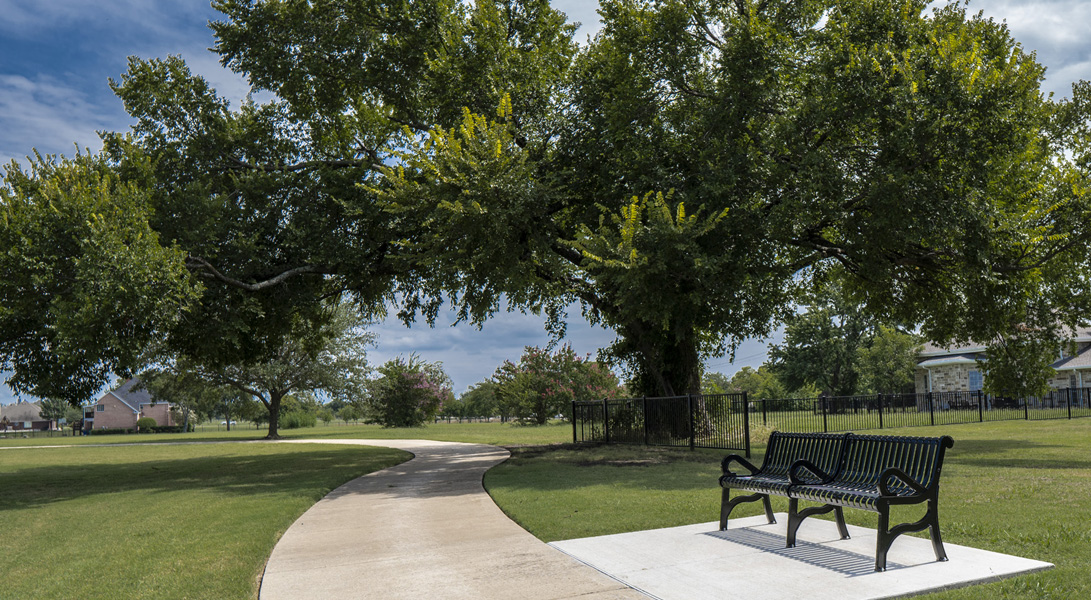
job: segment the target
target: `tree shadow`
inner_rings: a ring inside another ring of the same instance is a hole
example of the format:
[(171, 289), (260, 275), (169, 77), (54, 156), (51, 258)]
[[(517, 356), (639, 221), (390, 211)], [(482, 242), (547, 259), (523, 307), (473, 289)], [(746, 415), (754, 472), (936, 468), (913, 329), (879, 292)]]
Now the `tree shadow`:
[[(99, 462), (94, 459), (84, 462), (23, 467), (0, 474), (0, 487), (5, 491), (0, 498), (0, 511), (32, 508), (90, 496), (137, 491), (160, 493), (203, 490), (220, 494), (251, 496), (268, 494), (289, 495), (318, 500), (339, 483), (397, 462), (398, 451), (384, 448), (369, 449), (362, 453), (360, 447), (300, 449), (296, 447), (289, 452), (258, 454), (195, 456), (181, 458), (157, 457), (152, 448), (130, 447), (124, 449), (100, 448), (80, 448), (82, 452), (101, 450), (129, 453), (146, 453), (140, 460)], [(4, 458), (18, 460), (17, 454), (8, 454)]]

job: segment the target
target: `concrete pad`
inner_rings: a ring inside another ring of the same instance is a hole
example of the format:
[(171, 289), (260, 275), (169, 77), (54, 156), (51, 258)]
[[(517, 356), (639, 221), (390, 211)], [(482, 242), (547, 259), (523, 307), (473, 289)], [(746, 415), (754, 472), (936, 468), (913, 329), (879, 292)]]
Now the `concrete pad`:
[(733, 598), (780, 600), (793, 597), (811, 600), (865, 600), (902, 597), (997, 580), (1052, 568), (1052, 564), (952, 544), (944, 542), (949, 562), (936, 562), (930, 540), (902, 535), (889, 550), (887, 572), (874, 572), (876, 530), (849, 525), (851, 539), (840, 540), (835, 522), (809, 518), (799, 529), (797, 548), (785, 549), (787, 514), (780, 513), (775, 524), (768, 524), (764, 516), (732, 519), (728, 531), (718, 531), (718, 522), (555, 542), (550, 545), (613, 578), (660, 600), (695, 600)]

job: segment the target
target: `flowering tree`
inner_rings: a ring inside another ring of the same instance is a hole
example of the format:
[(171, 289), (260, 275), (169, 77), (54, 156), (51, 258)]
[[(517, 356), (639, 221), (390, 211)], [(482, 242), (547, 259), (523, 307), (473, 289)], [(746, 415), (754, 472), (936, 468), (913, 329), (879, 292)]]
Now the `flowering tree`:
[(538, 347), (526, 347), (518, 364), (507, 361), (499, 367), (494, 375), (497, 385), (495, 393), (499, 403), (521, 422), (542, 425), (555, 415), (568, 415), (572, 401), (584, 401), (618, 397), (619, 391), (618, 378), (601, 364), (576, 355), (570, 346), (565, 345), (552, 354)]
[(445, 401), (453, 399), (451, 379), (444, 371), (440, 362), (431, 363), (420, 360), (418, 355), (412, 354), (407, 358), (398, 357), (387, 362), (378, 369), (382, 376), (371, 383), (367, 407), (367, 420), (388, 427), (421, 427), (440, 411)]

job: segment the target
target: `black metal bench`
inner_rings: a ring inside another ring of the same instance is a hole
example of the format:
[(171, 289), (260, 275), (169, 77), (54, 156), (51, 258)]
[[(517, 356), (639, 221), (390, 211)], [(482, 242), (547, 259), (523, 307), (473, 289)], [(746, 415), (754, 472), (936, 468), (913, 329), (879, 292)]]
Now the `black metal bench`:
[[(837, 471), (829, 474), (817, 483), (811, 479), (817, 472), (800, 464), (794, 465), (790, 471), (787, 547), (794, 547), (799, 524), (807, 517), (833, 511), (843, 537), (848, 537), (841, 508), (848, 507), (879, 513), (875, 571), (885, 571), (887, 554), (892, 543), (900, 534), (928, 529), (937, 561), (947, 560), (941, 537), (938, 519), (939, 480), (946, 449), (953, 446), (953, 439), (948, 436), (936, 438), (888, 436), (868, 436), (848, 434), (844, 460)], [(925, 515), (918, 521), (889, 527), (890, 506), (927, 503)], [(799, 500), (818, 502), (823, 506), (798, 510)], [(809, 471), (807, 480), (802, 476), (804, 470)]]
[[(843, 506), (879, 513), (875, 569), (885, 571), (887, 554), (894, 540), (901, 534), (928, 529), (937, 561), (947, 560), (939, 528), (938, 509), (939, 480), (946, 449), (953, 446), (954, 440), (947, 435), (938, 438), (841, 434), (786, 434), (773, 432), (760, 470), (736, 455), (726, 456), (722, 464), (723, 475), (720, 479), (722, 494), (720, 529), (725, 531), (730, 511), (741, 502), (763, 500), (770, 524), (775, 522), (769, 502), (769, 494), (789, 497), (789, 510), (786, 546), (795, 547), (798, 527), (806, 517), (833, 512), (842, 540), (849, 537), (843, 514)], [(891, 505), (927, 504), (925, 516), (918, 521), (889, 527), (889, 513)], [(729, 468), (731, 462), (738, 462), (752, 471), (750, 476), (735, 475)], [(750, 490), (752, 495), (728, 499), (731, 488)], [(799, 500), (818, 502), (821, 506), (799, 509)]]
[[(727, 529), (728, 517), (736, 505), (746, 502), (762, 500), (769, 523), (776, 523), (769, 500), (769, 494), (788, 497), (791, 483), (789, 473), (792, 467), (801, 460), (813, 465), (824, 473), (835, 472), (843, 457), (846, 434), (812, 433), (785, 433), (773, 431), (769, 439), (761, 468), (757, 468), (743, 457), (735, 454), (725, 457), (721, 463), (722, 475), (719, 481), (722, 488), (721, 515), (719, 526), (721, 531)], [(745, 476), (731, 471), (732, 463), (737, 463), (749, 471)], [(752, 493), (747, 495), (730, 498), (731, 488)]]

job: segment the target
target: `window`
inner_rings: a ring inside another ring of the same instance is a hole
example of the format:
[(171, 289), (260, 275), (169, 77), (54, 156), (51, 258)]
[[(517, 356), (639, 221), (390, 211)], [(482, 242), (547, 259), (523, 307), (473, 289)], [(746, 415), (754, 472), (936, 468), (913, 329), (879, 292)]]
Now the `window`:
[(105, 409), (105, 405), (99, 404), (100, 405), (96, 405), (95, 410), (98, 412), (103, 412)]
[(968, 375), (969, 391), (980, 391), (983, 386), (983, 381), (981, 372), (977, 370), (969, 370)]

